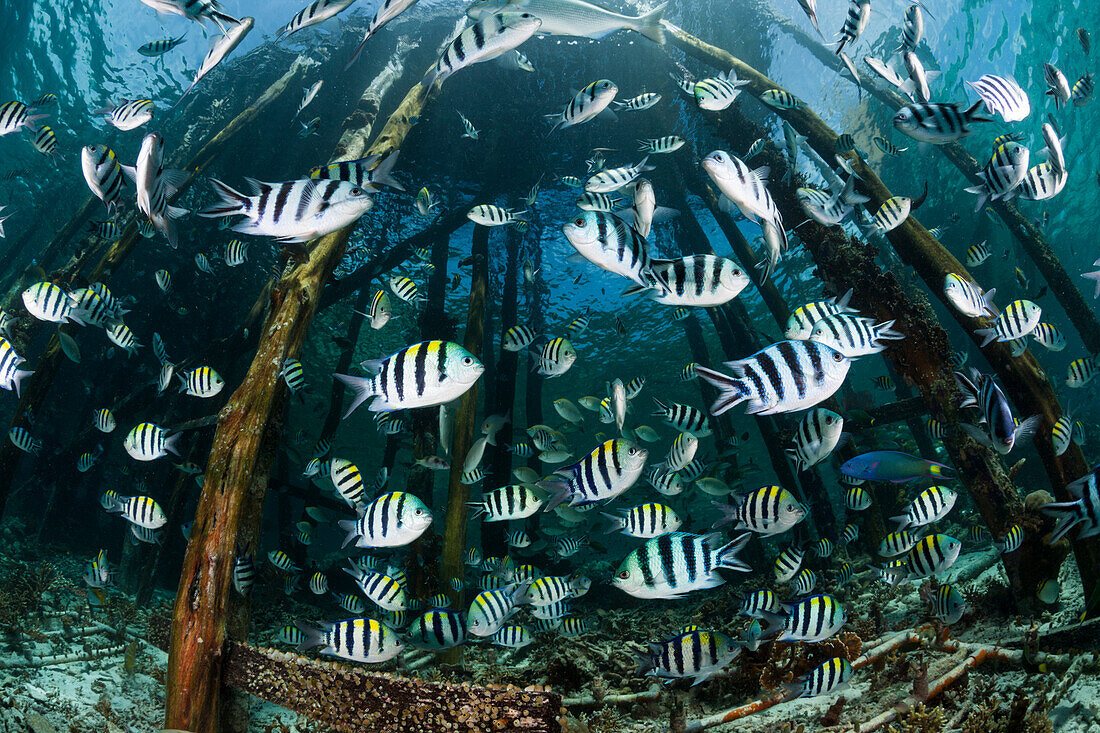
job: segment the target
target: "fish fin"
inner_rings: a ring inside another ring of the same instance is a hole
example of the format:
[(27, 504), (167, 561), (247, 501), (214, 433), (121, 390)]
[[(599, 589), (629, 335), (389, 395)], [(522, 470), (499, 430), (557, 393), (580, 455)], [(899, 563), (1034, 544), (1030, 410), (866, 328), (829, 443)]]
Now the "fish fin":
[(624, 289), (621, 294), (624, 296), (637, 294), (651, 289), (641, 285), (635, 284)]
[(398, 191), (405, 192), (405, 188), (390, 174), (396, 164), (400, 150), (395, 150), (379, 162), (371, 172), (371, 178), (372, 182), (388, 186)]
[(664, 30), (662, 25), (663, 15), (667, 7), (667, 2), (666, 2), (637, 18), (632, 29), (658, 44), (665, 44)]
[(983, 338), (980, 348), (983, 348), (998, 339), (998, 338), (995, 328), (986, 328), (984, 329), (979, 329), (974, 331), (974, 336), (979, 336)]
[(1037, 430), (1041, 421), (1041, 415), (1036, 414), (1029, 417), (1019, 423), (1014, 432), (1014, 445), (1020, 441), (1032, 437)]
[(598, 119), (607, 122), (614, 122), (618, 121), (618, 115), (614, 111), (609, 108), (606, 108), (596, 115), (596, 119)]
[(252, 205), (249, 197), (233, 189), (227, 185), (216, 179), (211, 179), (211, 184), (222, 201), (221, 205), (197, 212), (198, 216), (205, 218), (214, 218), (240, 214), (247, 214)]
[(126, 177), (131, 183), (136, 183), (137, 176), (136, 167), (132, 166), (122, 165), (120, 163), (120, 167), (123, 173)]
[(990, 438), (985, 432), (976, 426), (964, 423), (960, 423), (960, 426), (966, 434), (987, 448), (992, 448), (992, 442)]
[(721, 567), (727, 569), (743, 572), (751, 572), (751, 567), (737, 558), (737, 554), (745, 547), (752, 535), (752, 533), (747, 532), (740, 535), (718, 549), (715, 556), (715, 567)]
[(173, 197), (187, 181), (191, 175), (190, 171), (174, 169), (166, 169), (160, 172), (159, 182), (165, 187), (166, 194)]
[(710, 409), (711, 414), (717, 416), (727, 411), (735, 405), (746, 400), (750, 397), (741, 380), (701, 366), (696, 366), (696, 373), (703, 379), (719, 389), (719, 396), (712, 405)]
[(351, 404), (343, 418), (347, 418), (359, 405), (376, 396), (371, 386), (373, 381), (373, 377), (358, 377), (350, 375), (335, 373), (334, 378), (351, 388), (354, 396)]

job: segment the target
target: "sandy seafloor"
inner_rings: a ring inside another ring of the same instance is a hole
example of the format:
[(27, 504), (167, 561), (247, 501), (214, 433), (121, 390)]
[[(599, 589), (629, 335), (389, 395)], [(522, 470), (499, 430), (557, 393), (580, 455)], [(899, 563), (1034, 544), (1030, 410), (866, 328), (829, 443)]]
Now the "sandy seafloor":
[[(35, 668), (22, 666), (27, 650), (37, 656), (78, 652), (85, 643), (101, 647), (113, 641), (104, 633), (68, 642), (59, 636), (15, 643), (7, 632), (0, 650), (0, 733), (94, 731), (145, 733), (161, 729), (167, 654), (142, 639), (149, 614), (139, 611), (128, 619), (135, 636), (122, 640), (133, 653)], [(642, 692), (656, 684), (652, 678), (634, 677), (632, 652), (642, 649), (636, 628), (651, 628), (654, 640), (686, 623), (702, 623), (701, 616), (726, 633), (736, 633), (747, 621), (734, 613), (742, 590), (733, 582), (706, 597), (656, 611), (643, 607), (636, 610), (598, 611), (601, 631), (573, 639), (544, 634), (528, 649), (513, 651), (485, 645), (469, 645), (463, 668), (422, 667), (417, 673), (432, 678), (527, 684), (554, 683), (567, 698), (591, 695), (595, 687), (606, 693)], [(943, 720), (921, 728), (895, 723), (894, 731), (967, 730), (965, 709), (994, 698), (1003, 714), (1018, 694), (1045, 710), (1053, 730), (1066, 733), (1100, 733), (1100, 674), (1095, 663), (1074, 679), (1060, 699), (1046, 700), (1060, 678), (1055, 674), (1027, 674), (1018, 666), (987, 663), (936, 700)], [(744, 675), (745, 658), (735, 660), (725, 673), (692, 689), (683, 681), (665, 687), (661, 700), (615, 706), (575, 708), (567, 729), (572, 732), (668, 731), (670, 703), (680, 702), (687, 721), (761, 697), (760, 685)], [(846, 701), (838, 717), (842, 724), (871, 718), (910, 693), (917, 668), (927, 663), (933, 676), (946, 653), (917, 651), (886, 664), (893, 671), (881, 675), (861, 670), (842, 694)], [(983, 607), (972, 608), (950, 632), (961, 641), (990, 644), (1021, 636), (1034, 626), (1039, 632), (1073, 623), (1081, 612), (1081, 600), (1065, 600), (1035, 619), (1007, 616)], [(877, 602), (887, 629), (907, 629), (924, 620), (917, 583), (907, 583), (892, 591), (866, 571), (837, 594), (854, 617)], [(788, 702), (712, 730), (753, 732), (818, 729), (836, 695)], [(994, 605), (1006, 582), (992, 550), (963, 554), (943, 579), (960, 582), (969, 603), (981, 598)], [(269, 703), (254, 700), (251, 731), (327, 731), (325, 727)], [(280, 646), (272, 637), (280, 624), (294, 620), (293, 611), (315, 618), (316, 609), (294, 603), (277, 611), (257, 612), (252, 641)], [(44, 608), (72, 608), (82, 591), (77, 560), (57, 564), (67, 583), (42, 595)], [(1062, 599), (1080, 599), (1080, 584), (1073, 562), (1066, 562), (1061, 572)], [(995, 721), (981, 726), (980, 731), (1045, 730), (1046, 726), (1002, 727)], [(37, 633), (47, 634), (61, 626), (51, 618), (37, 623)], [(163, 611), (171, 600), (163, 596), (152, 605)], [(91, 623), (85, 610), (76, 625)], [(573, 670), (575, 677), (562, 676), (564, 667)], [(389, 663), (378, 668), (393, 672)]]

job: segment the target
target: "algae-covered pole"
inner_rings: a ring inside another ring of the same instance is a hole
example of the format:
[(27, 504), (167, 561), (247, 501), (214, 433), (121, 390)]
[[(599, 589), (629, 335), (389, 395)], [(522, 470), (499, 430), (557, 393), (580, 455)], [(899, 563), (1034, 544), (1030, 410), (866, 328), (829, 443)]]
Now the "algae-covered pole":
[[(254, 537), (266, 488), (266, 477), (278, 436), (280, 408), (286, 392), (279, 373), (284, 360), (298, 354), (320, 300), (320, 293), (343, 254), (353, 226), (315, 240), (307, 261), (293, 268), (274, 288), (256, 354), (245, 378), (221, 412), (193, 528), (192, 540), (186, 553), (175, 603), (166, 692), (166, 726), (201, 733), (218, 732), (222, 710), (222, 676), (233, 559), (239, 529), (245, 525)], [(348, 150), (348, 154), (385, 154), (396, 148), (418, 118), (429, 94), (418, 82), (399, 105), (370, 149)]]
[[(462, 397), (455, 413), (452, 435), (451, 460), (440, 572), (441, 582), (448, 583), (451, 578), (462, 578), (464, 574), (463, 558), (466, 537), (469, 491), (469, 486), (462, 482), (463, 462), (472, 444), (477, 418), (479, 384), (475, 383)], [(484, 321), (488, 283), (488, 228), (475, 224), (471, 247), (472, 273), (463, 347), (477, 358), (481, 356), (484, 332)]]
[[(1016, 490), (993, 453), (956, 434), (958, 393), (948, 368), (949, 343), (927, 303), (912, 300), (893, 277), (883, 272), (873, 260), (874, 247), (849, 240), (839, 232), (810, 223), (800, 232), (820, 271), (842, 291), (854, 286), (857, 294), (856, 305), (886, 320), (896, 318), (907, 337), (886, 351), (899, 373), (913, 383), (929, 403), (933, 417), (952, 430), (945, 444), (992, 532), (998, 537), (1017, 521), (1026, 529), (1028, 547), (1005, 558), (1019, 601), (1030, 604), (1037, 583), (1050, 571), (1045, 562), (1059, 560), (1056, 552), (1037, 543), (1041, 523), (1035, 516), (1025, 516)], [(1057, 397), (1031, 354), (1012, 359), (1007, 344), (995, 344), (982, 350), (1017, 406), (1025, 414), (1040, 414), (1043, 419), (1035, 441), (1057, 498), (1069, 500), (1066, 483), (1088, 471), (1079, 447), (1073, 444), (1061, 457), (1054, 454), (1050, 430), (1061, 411)], [(918, 273), (935, 295), (945, 300), (942, 284), (948, 272), (972, 280), (967, 270), (912, 216), (887, 235), (899, 256)], [(666, 22), (669, 38), (688, 53), (719, 68), (736, 68), (739, 77), (749, 82), (745, 88), (753, 96), (778, 87), (772, 80), (725, 51), (703, 42)], [(832, 155), (837, 135), (808, 106), (781, 113), (821, 156)], [(779, 183), (787, 163), (773, 146), (766, 146), (767, 162), (772, 164), (772, 194), (784, 216), (795, 222), (803, 214), (792, 189)], [(1084, 583), (1086, 597), (1093, 598), (1100, 561), (1100, 540), (1074, 540), (1073, 548)], [(857, 159), (852, 163), (875, 207), (892, 195), (874, 172)], [(764, 131), (733, 108), (726, 129), (742, 145)], [(966, 317), (948, 304), (948, 310), (970, 336), (985, 322)], [(1034, 555), (1044, 559), (1021, 568), (1020, 558)]]

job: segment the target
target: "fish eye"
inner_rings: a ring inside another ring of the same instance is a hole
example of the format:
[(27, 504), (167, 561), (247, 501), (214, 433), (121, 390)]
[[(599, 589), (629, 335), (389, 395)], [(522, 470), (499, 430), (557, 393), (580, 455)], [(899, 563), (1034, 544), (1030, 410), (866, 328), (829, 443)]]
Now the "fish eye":
[(625, 579), (629, 577), (629, 572), (625, 570), (618, 572), (617, 577), (621, 579)]
[(827, 425), (829, 425), (833, 424), (834, 420), (834, 418), (830, 416), (828, 418), (827, 416), (825, 421)]
[(581, 217), (577, 217), (579, 218), (574, 219), (573, 224), (578, 227), (583, 226), (585, 222), (583, 218)]
[(638, 452), (636, 448), (630, 448), (628, 451), (629, 455), (633, 456), (637, 454)]
[(834, 353), (833, 358), (834, 362), (841, 362), (844, 358), (842, 354), (838, 352)]
[(467, 366), (472, 365), (473, 361), (472, 357), (465, 357), (462, 359), (462, 363)]

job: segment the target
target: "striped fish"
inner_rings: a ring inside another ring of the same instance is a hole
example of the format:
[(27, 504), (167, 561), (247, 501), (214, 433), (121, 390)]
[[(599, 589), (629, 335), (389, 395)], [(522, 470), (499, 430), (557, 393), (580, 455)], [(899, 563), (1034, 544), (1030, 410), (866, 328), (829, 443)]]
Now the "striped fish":
[(871, 139), (877, 147), (884, 153), (892, 157), (897, 157), (909, 148), (900, 148), (889, 141), (889, 140), (882, 136), (875, 136)]
[(684, 490), (685, 486), (682, 476), (677, 472), (669, 472), (663, 471), (655, 466), (648, 477), (649, 482), (657, 492), (665, 496), (673, 496), (681, 494)]
[(1059, 169), (1048, 162), (1043, 162), (1029, 169), (1019, 187), (1018, 192), (1021, 199), (1032, 201), (1043, 201), (1051, 199), (1062, 191), (1068, 179), (1068, 172), (1063, 169)]
[(698, 438), (709, 436), (711, 432), (707, 415), (700, 410), (689, 405), (671, 402), (665, 403), (654, 397), (656, 408), (652, 414), (663, 418), (667, 424), (683, 433), (689, 433)]
[(404, 639), (413, 647), (434, 651), (452, 648), (464, 643), (466, 634), (465, 625), (461, 613), (438, 609), (432, 609), (418, 617), (411, 623)]
[(171, 289), (171, 274), (165, 269), (156, 270), (155, 278), (158, 288), (165, 294), (169, 293)]
[(550, 510), (566, 500), (573, 506), (583, 506), (612, 499), (633, 486), (641, 475), (649, 452), (628, 440), (612, 439), (600, 445), (575, 464), (555, 471), (554, 475), (538, 484), (539, 488), (551, 491), (551, 496), (546, 503), (546, 509)]
[(328, 593), (329, 587), (327, 577), (321, 572), (316, 572), (309, 578), (308, 587), (310, 592), (316, 595), (323, 595)]
[(586, 534), (579, 537), (566, 537), (559, 540), (555, 551), (560, 557), (565, 558), (572, 557), (582, 550), (588, 543), (588, 538)]
[(966, 256), (966, 267), (971, 268), (979, 266), (988, 260), (992, 253), (991, 249), (986, 241), (971, 246), (967, 249)]
[(378, 185), (384, 185), (399, 191), (405, 191), (404, 187), (392, 176), (392, 170), (396, 164), (400, 151), (395, 151), (383, 158), (378, 155), (316, 167), (310, 170), (309, 178), (313, 179), (346, 181), (354, 183), (364, 190), (372, 193), (378, 190)]
[(836, 52), (839, 54), (848, 44), (854, 44), (866, 28), (871, 16), (871, 0), (849, 0), (849, 7), (841, 30)]
[(304, 371), (302, 363), (298, 359), (286, 358), (280, 370), (280, 374), (292, 393), (296, 393), (305, 386)]
[(294, 646), (301, 644), (304, 640), (304, 634), (296, 627), (291, 625), (287, 625), (280, 628), (276, 636), (277, 640), (282, 643)]
[(32, 144), (34, 148), (45, 155), (60, 158), (62, 157), (57, 150), (58, 144), (56, 136), (52, 128), (47, 125), (42, 125), (36, 133), (32, 141)]
[(847, 619), (845, 610), (837, 600), (829, 595), (819, 594), (791, 603), (781, 604), (787, 615), (781, 618), (776, 616), (769, 617), (769, 627), (763, 634), (767, 636), (781, 629), (776, 641), (789, 641), (818, 642), (832, 637), (842, 628)]
[(419, 498), (404, 492), (392, 492), (381, 495), (369, 504), (357, 520), (340, 520), (337, 525), (349, 533), (341, 546), (345, 547), (354, 540), (357, 547), (399, 547), (411, 543), (421, 535), (431, 523), (432, 516), (429, 510)]
[(848, 523), (845, 527), (839, 541), (843, 545), (847, 545), (859, 538), (860, 529), (858, 525)]
[(339, 658), (366, 663), (375, 664), (387, 661), (397, 656), (403, 649), (402, 641), (393, 630), (378, 620), (366, 618), (355, 618), (327, 624), (319, 630), (302, 624), (297, 624), (297, 628), (304, 634), (304, 641), (297, 647), (300, 652), (316, 647), (322, 647), (319, 653)]
[[(749, 276), (730, 259), (710, 254), (689, 256), (672, 260), (654, 260), (651, 265), (658, 282), (653, 288), (646, 288), (639, 285), (628, 287), (623, 295), (645, 292), (655, 301), (667, 305), (706, 307), (718, 306), (731, 300), (742, 292), (751, 282)], [(662, 281), (667, 287), (661, 286)]]
[(392, 577), (384, 573), (375, 571), (365, 571), (352, 563), (349, 567), (343, 568), (344, 572), (350, 575), (364, 596), (384, 610), (395, 611), (405, 610), (407, 606), (407, 599), (404, 587)]
[(751, 535), (746, 533), (721, 546), (719, 535), (699, 535), (677, 532), (651, 539), (628, 555), (621, 563), (611, 583), (628, 594), (640, 598), (654, 598), (675, 599), (693, 591), (717, 587), (726, 581), (718, 572), (718, 568), (748, 572), (752, 569), (737, 558), (737, 554), (747, 543)]
[(246, 219), (232, 227), (235, 232), (275, 237), (281, 241), (292, 243), (306, 242), (351, 225), (371, 208), (373, 201), (367, 191), (352, 181), (305, 179), (275, 183), (267, 183), (246, 177), (246, 182), (256, 195), (249, 196), (235, 190), (214, 178), (210, 182), (221, 199), (220, 205), (198, 212), (199, 216), (213, 218), (241, 215)]
[(907, 530), (901, 530), (888, 534), (880, 543), (878, 552), (881, 557), (894, 557), (907, 552), (916, 544), (918, 538)]
[(810, 568), (802, 568), (795, 576), (793, 580), (793, 589), (796, 596), (805, 596), (810, 594), (816, 586), (817, 582), (817, 576)]
[(943, 486), (932, 486), (923, 491), (909, 503), (904, 514), (892, 517), (892, 521), (899, 522), (898, 530), (928, 525), (943, 519), (949, 512), (954, 505), (957, 498), (957, 493)]
[(823, 559), (831, 556), (834, 548), (832, 541), (827, 538), (822, 538), (814, 545), (814, 550), (818, 557)]
[(993, 543), (998, 555), (1015, 551), (1020, 547), (1023, 541), (1025, 534), (1022, 528), (1017, 524), (1013, 524), (1000, 539), (994, 541)]
[(30, 376), (34, 372), (18, 368), (27, 361), (16, 353), (13, 345), (4, 337), (0, 335), (0, 388), (15, 392), (17, 396), (20, 395), (23, 380)]
[(788, 339), (797, 340), (805, 340), (809, 338), (815, 324), (819, 321), (832, 315), (844, 313), (857, 313), (857, 310), (847, 305), (854, 291), (850, 290), (838, 298), (831, 298), (809, 302), (794, 309), (787, 320), (785, 334)]
[(945, 277), (944, 293), (949, 302), (961, 313), (973, 318), (985, 316), (990, 317), (995, 317), (997, 312), (992, 303), (997, 289), (984, 291), (974, 282), (964, 279), (956, 273), (950, 273)]
[(990, 160), (978, 175), (981, 181), (978, 185), (966, 188), (966, 192), (973, 193), (979, 196), (973, 211), (978, 212), (989, 200), (1011, 200), (1027, 174), (1030, 155), (1028, 148), (1016, 142), (1007, 142), (996, 149)]
[(124, 448), (129, 455), (136, 460), (143, 461), (151, 461), (171, 453), (180, 456), (178, 444), (182, 434), (178, 433), (169, 435), (166, 430), (152, 423), (145, 422), (137, 425), (127, 434), (123, 444)]
[(892, 585), (907, 580), (922, 579), (947, 570), (956, 560), (961, 549), (961, 541), (944, 534), (932, 534), (922, 538), (907, 552), (905, 564), (896, 568), (882, 569), (893, 577)]
[(726, 666), (741, 653), (741, 645), (724, 634), (714, 631), (694, 630), (657, 643), (649, 643), (649, 650), (638, 657), (636, 674), (671, 679), (693, 679), (692, 686), (701, 683)]
[(1072, 441), (1074, 430), (1073, 418), (1069, 415), (1063, 414), (1055, 422), (1052, 428), (1052, 442), (1056, 455), (1063, 455), (1069, 447)]
[(561, 635), (571, 639), (585, 634), (591, 633), (598, 630), (598, 622), (593, 619), (585, 617), (567, 617), (559, 620), (559, 625), (555, 627)]
[(330, 478), (338, 493), (352, 508), (356, 508), (362, 504), (365, 493), (363, 478), (357, 466), (350, 461), (342, 458), (333, 458), (330, 464)]
[(611, 193), (619, 190), (631, 184), (644, 172), (654, 170), (653, 166), (647, 165), (648, 155), (635, 165), (630, 165), (617, 168), (603, 170), (593, 175), (584, 182), (583, 186), (586, 191), (597, 193)]
[(84, 321), (71, 296), (67, 294), (59, 287), (53, 283), (44, 281), (31, 286), (22, 292), (22, 300), (27, 310), (31, 315), (40, 320), (57, 323), (62, 323), (69, 321), (84, 325)]
[(615, 211), (621, 202), (620, 198), (611, 196), (610, 194), (600, 193), (584, 192), (578, 198), (575, 203), (578, 208), (585, 211), (592, 211), (611, 212)]
[[(788, 692), (795, 693), (795, 697), (787, 697), (788, 700), (804, 697), (814, 697), (828, 695), (844, 688), (854, 672), (852, 664), (843, 657), (833, 657), (821, 663), (812, 669), (800, 682), (791, 684), (786, 686)], [(919, 6), (913, 5), (910, 9), (915, 8), (919, 10)]]
[(711, 111), (719, 111), (729, 108), (740, 94), (740, 88), (749, 82), (745, 80), (739, 80), (734, 69), (730, 69), (727, 73), (716, 76), (698, 80), (693, 87), (692, 92), (697, 104), (701, 109)]
[[(972, 134), (970, 127), (973, 123), (991, 122), (992, 118), (983, 113), (983, 102), (979, 101), (967, 109), (961, 111), (955, 103), (929, 103), (909, 105), (900, 109), (893, 118), (894, 127), (901, 132), (918, 141), (939, 145), (957, 141)], [(914, 4), (911, 8), (919, 7)]]
[(849, 563), (843, 562), (838, 570), (836, 582), (838, 588), (842, 587), (852, 580), (855, 572), (854, 567)]
[(149, 57), (157, 57), (166, 53), (182, 43), (186, 35), (186, 31), (184, 34), (176, 38), (171, 38), (161, 39), (143, 44), (137, 49), (139, 54)]
[(1026, 93), (1014, 79), (987, 74), (981, 77), (975, 82), (965, 83), (978, 94), (989, 109), (1000, 114), (1006, 122), (1013, 122), (1025, 119), (1031, 113), (1031, 107), (1029, 99)]
[(98, 222), (93, 221), (89, 223), (89, 229), (94, 232), (97, 236), (110, 241), (117, 241), (121, 235), (121, 228), (114, 222), (110, 221)]
[(875, 323), (874, 319), (846, 314), (836, 314), (818, 321), (810, 335), (810, 340), (829, 346), (850, 359), (878, 353), (886, 349), (886, 345), (881, 341), (903, 339), (904, 335), (891, 329), (895, 321)]
[(522, 593), (516, 596), (516, 603), (521, 604), (529, 604), (534, 608), (548, 606), (577, 597), (584, 593), (578, 593), (572, 577), (566, 576), (544, 576), (533, 580)]
[(719, 396), (711, 408), (711, 415), (720, 415), (741, 402), (747, 402), (749, 414), (763, 415), (795, 411), (812, 407), (833, 395), (843, 383), (851, 363), (842, 353), (816, 341), (795, 341), (787, 340), (771, 345), (745, 359), (724, 363), (735, 374), (731, 376), (699, 366), (696, 370), (703, 379), (718, 388)]
[(689, 362), (682, 370), (680, 374), (680, 382), (695, 381), (698, 377), (698, 373), (694, 370), (698, 363), (694, 362)]
[(130, 354), (135, 354), (141, 345), (137, 340), (130, 328), (121, 321), (115, 321), (108, 326), (106, 330), (106, 334), (109, 340), (116, 345)]
[(154, 113), (154, 104), (152, 100), (146, 99), (129, 100), (123, 99), (115, 107), (95, 110), (91, 114), (102, 115), (106, 121), (119, 130), (126, 131), (136, 129), (152, 120)]
[(270, 563), (280, 570), (289, 573), (298, 573), (302, 570), (293, 561), (288, 554), (280, 549), (276, 549), (268, 552), (268, 558)]
[(34, 455), (38, 455), (42, 446), (41, 442), (35, 439), (26, 428), (16, 426), (11, 428), (8, 432), (8, 436), (12, 444), (23, 451)]
[(225, 387), (225, 382), (215, 370), (208, 366), (201, 366), (179, 376), (182, 383), (181, 391), (190, 396), (205, 398), (216, 396)]
[(101, 432), (108, 433), (112, 432), (116, 426), (116, 422), (115, 418), (109, 409), (101, 408), (94, 413), (93, 420), (94, 427)]
[(901, 225), (909, 217), (912, 201), (908, 197), (895, 196), (885, 200), (872, 218), (872, 222), (876, 231), (884, 234), (891, 231)]
[(523, 221), (517, 217), (527, 212), (507, 209), (490, 204), (480, 204), (473, 207), (467, 214), (467, 218), (477, 224), (488, 227), (493, 227), (517, 223)]
[(167, 518), (163, 511), (156, 501), (147, 496), (138, 496), (124, 497), (120, 496), (110, 511), (121, 514), (123, 518), (134, 524), (147, 529), (157, 529), (167, 524)]
[(770, 275), (778, 261), (780, 253), (786, 246), (787, 238), (781, 215), (767, 187), (767, 180), (771, 170), (766, 165), (753, 171), (741, 160), (722, 150), (715, 150), (703, 159), (702, 166), (724, 196), (720, 206), (728, 211), (731, 201), (747, 219), (762, 225), (768, 257), (760, 266), (765, 276)]
[(624, 510), (620, 510), (619, 514), (602, 514), (610, 523), (607, 533), (620, 532), (632, 537), (649, 539), (678, 530), (682, 524), (682, 520), (673, 508), (659, 503), (646, 503)]
[(799, 424), (793, 439), (794, 447), (786, 450), (787, 454), (793, 459), (799, 471), (804, 471), (823, 460), (838, 446), (843, 432), (844, 420), (840, 415), (824, 408), (815, 408), (810, 410)]
[(30, 115), (30, 107), (20, 101), (10, 101), (0, 105), (0, 136), (11, 134), (25, 127), (32, 132), (37, 132), (38, 126), (35, 121), (47, 115)]
[(734, 529), (765, 535), (775, 535), (788, 531), (805, 518), (806, 511), (790, 492), (778, 485), (769, 485), (739, 497), (739, 504), (731, 505), (715, 502), (723, 517), (714, 524), (715, 528), (728, 523), (734, 523)]
[(481, 501), (468, 503), (473, 510), (471, 515), (474, 519), (484, 516), (484, 522), (508, 521), (527, 518), (537, 513), (544, 503), (544, 494), (523, 484), (511, 484), (483, 493)]
[(208, 258), (202, 253), (197, 253), (194, 259), (197, 268), (202, 272), (209, 274), (213, 274), (213, 270)]
[(657, 93), (647, 92), (625, 101), (615, 101), (614, 104), (617, 110), (638, 111), (644, 110), (652, 107), (660, 101), (661, 95)]
[(395, 276), (388, 279), (388, 283), (393, 294), (405, 302), (412, 302), (422, 300), (423, 296), (419, 292), (415, 282), (408, 278), (403, 276)]
[(284, 26), (277, 32), (277, 40), (290, 35), (308, 27), (319, 24), (341, 12), (352, 4), (353, 0), (314, 0), (300, 11)]
[(435, 71), (427, 81), (426, 88), (441, 84), (454, 73), (473, 64), (494, 59), (516, 48), (537, 32), (542, 23), (540, 19), (529, 13), (506, 12), (487, 15), (465, 28), (445, 49), (436, 64)]
[(519, 610), (518, 606), (524, 597), (525, 584), (508, 584), (501, 588), (483, 591), (474, 598), (467, 615), (466, 632), (479, 637), (490, 637), (502, 628), (507, 620)]
[(538, 334), (529, 326), (521, 324), (509, 328), (502, 337), (502, 348), (506, 351), (516, 352), (527, 348), (534, 341)]
[(1052, 544), (1059, 541), (1068, 534), (1070, 530), (1079, 525), (1082, 529), (1077, 538), (1084, 539), (1100, 534), (1100, 467), (1095, 467), (1086, 475), (1066, 485), (1067, 490), (1075, 498), (1073, 501), (1045, 504), (1040, 509), (1043, 513), (1056, 519), (1058, 523), (1047, 541)]
[(1093, 80), (1093, 74), (1086, 72), (1074, 83), (1071, 92), (1074, 105), (1080, 107), (1088, 103), (1091, 99), (1095, 89), (1095, 84)]
[(698, 438), (689, 433), (681, 433), (674, 439), (663, 464), (666, 470), (678, 471), (685, 467), (694, 457), (699, 445)]
[(773, 568), (774, 575), (777, 582), (781, 583), (785, 583), (789, 581), (795, 576), (802, 564), (804, 557), (804, 550), (793, 546), (785, 549), (776, 557)]
[(244, 263), (247, 258), (247, 244), (239, 240), (233, 239), (225, 247), (223, 258), (227, 266), (232, 267), (238, 266)]
[(99, 503), (102, 508), (109, 511), (113, 507), (116, 505), (119, 497), (118, 493), (113, 490), (109, 489), (100, 496)]
[(899, 50), (915, 52), (923, 36), (924, 28), (923, 12), (919, 4), (914, 3), (906, 8), (904, 16), (904, 22), (902, 30), (902, 40)]
[(484, 364), (458, 344), (445, 341), (425, 341), (406, 347), (383, 359), (364, 361), (360, 367), (374, 375), (369, 378), (334, 373), (335, 378), (352, 389), (354, 396), (345, 418), (360, 405), (374, 397), (368, 409), (375, 412), (431, 406), (453, 401), (470, 389), (484, 371)]
[(602, 114), (610, 117), (614, 116), (604, 112), (614, 99), (618, 91), (617, 85), (606, 79), (601, 79), (588, 84), (571, 98), (560, 113), (545, 115), (546, 120), (553, 124), (551, 131), (570, 127), (587, 122)]
[(558, 377), (568, 371), (577, 359), (577, 354), (573, 346), (568, 340), (559, 337), (550, 340), (539, 350), (536, 362), (539, 374), (549, 377)]
[(931, 601), (931, 615), (947, 625), (955, 624), (959, 621), (966, 610), (965, 600), (957, 588), (949, 583), (937, 587)]
[(1088, 384), (1100, 371), (1097, 361), (1094, 357), (1086, 357), (1071, 361), (1067, 369), (1067, 377), (1065, 381), (1066, 385), (1071, 388), (1080, 388)]
[(158, 387), (158, 394), (163, 393), (172, 383), (172, 379), (175, 372), (175, 365), (169, 362), (162, 363), (162, 365), (158, 375), (158, 379), (157, 383)]
[(366, 601), (359, 596), (349, 593), (332, 593), (333, 597), (339, 606), (348, 612), (356, 615), (364, 613), (366, 609)]
[(136, 184), (138, 208), (153, 224), (157, 231), (166, 236), (173, 249), (176, 245), (176, 232), (171, 220), (186, 214), (187, 210), (169, 205), (168, 200), (173, 197), (188, 178), (187, 171), (166, 169), (163, 164), (164, 146), (162, 137), (157, 133), (151, 133), (143, 138), (135, 167), (122, 166), (122, 171)]
[(806, 104), (790, 92), (784, 89), (773, 88), (763, 91), (759, 97), (760, 101), (774, 109), (786, 110), (797, 109), (802, 107)]
[(639, 151), (649, 154), (666, 154), (674, 152), (682, 147), (686, 141), (681, 137), (673, 135), (649, 139), (639, 140)]
[(780, 609), (780, 602), (778, 597), (773, 591), (765, 589), (752, 592), (747, 594), (743, 597), (739, 612), (743, 616), (763, 618), (764, 612), (777, 613)]

